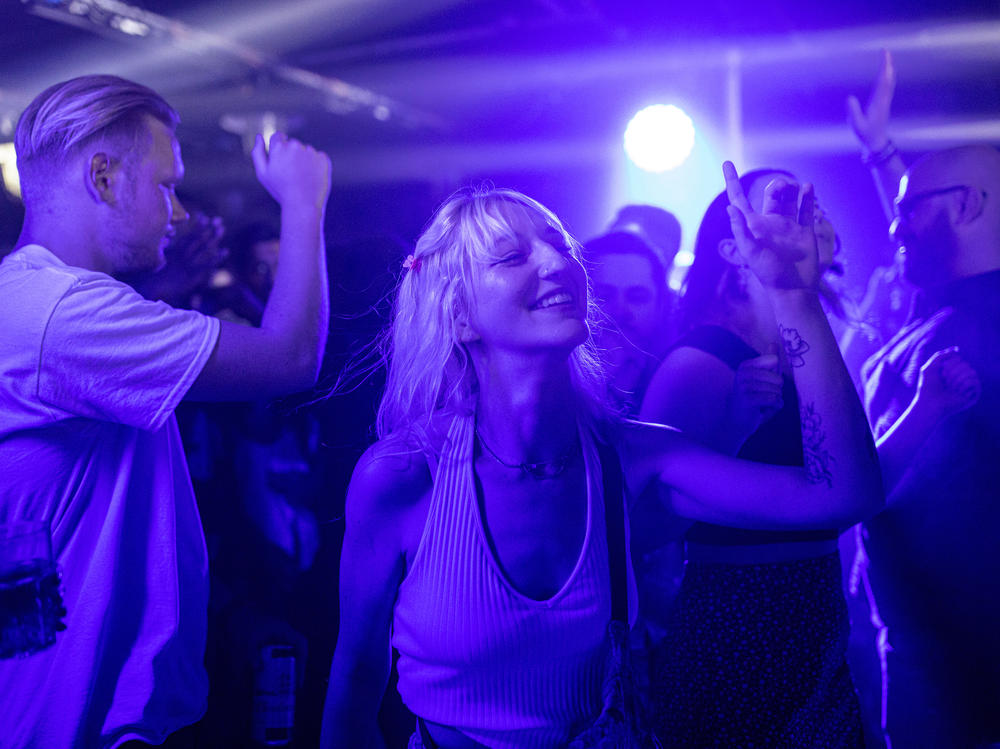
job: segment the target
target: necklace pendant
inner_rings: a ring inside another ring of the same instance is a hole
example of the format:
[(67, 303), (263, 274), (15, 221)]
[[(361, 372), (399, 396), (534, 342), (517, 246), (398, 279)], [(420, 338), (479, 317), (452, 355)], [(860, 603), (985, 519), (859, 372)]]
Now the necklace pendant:
[(522, 463), (520, 466), (523, 472), (535, 480), (544, 480), (556, 478), (566, 470), (570, 460), (570, 456), (563, 456), (552, 461), (528, 463)]
[(484, 440), (476, 427), (475, 434), (479, 443), (483, 448), (497, 463), (506, 468), (514, 470), (519, 470), (525, 475), (537, 481), (556, 478), (563, 473), (572, 461), (577, 448), (575, 447), (565, 454), (551, 461), (523, 462), (514, 464), (508, 463), (501, 459)]

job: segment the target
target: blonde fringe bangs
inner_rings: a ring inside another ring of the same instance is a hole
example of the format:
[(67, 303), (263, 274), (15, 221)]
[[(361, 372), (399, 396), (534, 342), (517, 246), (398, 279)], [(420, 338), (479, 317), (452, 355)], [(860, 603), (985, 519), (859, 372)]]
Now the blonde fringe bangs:
[[(514, 190), (483, 188), (458, 192), (440, 207), (417, 242), (413, 255), (419, 270), (405, 272), (398, 285), (386, 355), (388, 370), (385, 392), (377, 413), (376, 428), (379, 439), (408, 428), (418, 436), (433, 431), (432, 420), (436, 412), (466, 413), (474, 409), (477, 384), (469, 356), (459, 339), (455, 320), (472, 305), (474, 266), (489, 264), (499, 258), (494, 249), (501, 238), (515, 238), (503, 209), (512, 205), (538, 214), (562, 233), (575, 256), (580, 256), (580, 245), (547, 208)], [(606, 377), (591, 337), (570, 354), (571, 378), (585, 414), (596, 424), (607, 421), (611, 413), (606, 400)], [(597, 318), (597, 308), (588, 292), (588, 324)]]

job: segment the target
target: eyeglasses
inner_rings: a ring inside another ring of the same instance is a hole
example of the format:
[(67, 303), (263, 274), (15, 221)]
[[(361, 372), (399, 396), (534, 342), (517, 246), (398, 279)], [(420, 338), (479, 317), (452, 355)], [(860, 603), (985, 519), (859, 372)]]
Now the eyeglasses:
[(895, 205), (897, 216), (902, 217), (910, 217), (918, 204), (930, 198), (942, 195), (959, 190), (967, 190), (974, 189), (966, 185), (956, 185), (947, 187), (915, 193), (901, 198), (896, 198)]

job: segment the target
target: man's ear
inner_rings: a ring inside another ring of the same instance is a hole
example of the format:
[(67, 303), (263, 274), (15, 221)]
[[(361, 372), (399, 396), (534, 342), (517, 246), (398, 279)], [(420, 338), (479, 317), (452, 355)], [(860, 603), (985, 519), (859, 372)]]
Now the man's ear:
[(729, 264), (738, 267), (745, 267), (747, 263), (740, 254), (736, 240), (731, 238), (727, 238), (720, 241), (717, 249), (720, 256)]
[(966, 224), (972, 222), (982, 214), (984, 208), (985, 194), (980, 188), (970, 186), (960, 191), (957, 200), (957, 210), (955, 216), (956, 223), (961, 224)]
[(92, 198), (97, 202), (114, 203), (114, 183), (117, 176), (116, 162), (110, 155), (104, 152), (99, 152), (92, 155), (87, 165), (87, 172), (85, 176), (86, 189)]

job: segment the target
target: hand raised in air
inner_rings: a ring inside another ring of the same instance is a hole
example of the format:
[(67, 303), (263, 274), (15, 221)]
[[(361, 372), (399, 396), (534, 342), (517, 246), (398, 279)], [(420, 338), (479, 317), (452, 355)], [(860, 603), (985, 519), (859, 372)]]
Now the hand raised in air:
[(752, 208), (739, 181), (739, 176), (733, 164), (727, 161), (722, 165), (730, 204), (727, 209), (733, 234), (741, 257), (765, 287), (775, 289), (816, 288), (820, 277), (814, 219), (815, 214), (813, 186), (808, 183), (800, 187), (786, 178), (779, 176), (772, 180), (765, 189), (762, 209), (759, 213)]
[(896, 83), (896, 75), (891, 53), (883, 48), (881, 55), (880, 67), (865, 107), (862, 107), (858, 98), (852, 95), (847, 98), (848, 122), (862, 146), (870, 153), (877, 153), (889, 145), (888, 126), (892, 101)]
[(252, 158), (258, 180), (283, 208), (298, 205), (323, 208), (328, 198), (331, 184), (331, 162), (326, 154), (280, 132), (276, 132), (271, 137), (267, 149), (262, 135), (257, 135), (252, 154)]

